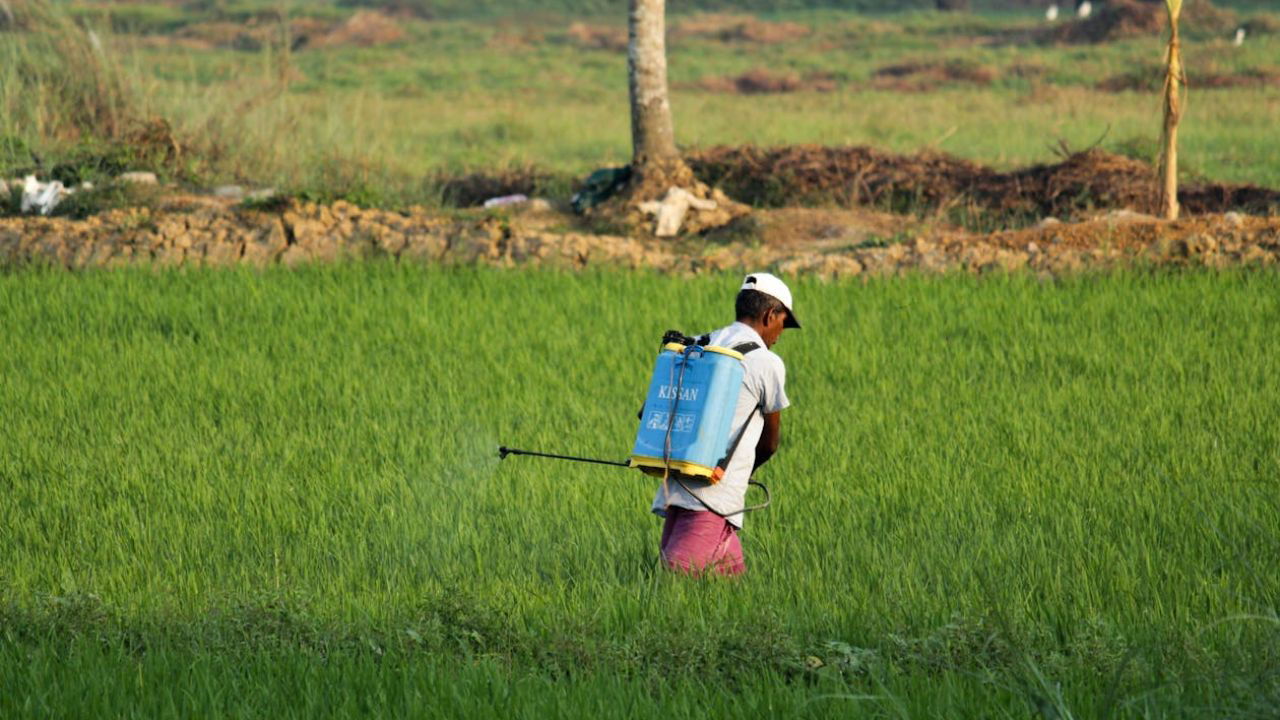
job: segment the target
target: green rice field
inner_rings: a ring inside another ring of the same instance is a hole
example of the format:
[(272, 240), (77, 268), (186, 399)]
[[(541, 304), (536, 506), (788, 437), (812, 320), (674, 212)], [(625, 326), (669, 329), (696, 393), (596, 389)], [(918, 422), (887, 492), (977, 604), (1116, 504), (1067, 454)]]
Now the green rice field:
[(776, 349), (787, 362), (789, 395), (780, 454), (759, 473), (775, 504), (748, 518), (743, 537), (749, 572), (739, 581), (691, 581), (659, 570), (652, 480), (630, 470), (495, 455), (498, 444), (622, 460), (629, 450), (650, 364), (664, 329), (703, 331), (729, 322), (738, 276), (436, 268), (373, 262), (291, 271), (0, 272), (0, 717), (946, 717), (951, 718), (1272, 717), (1280, 703), (1280, 382), (1280, 276), (1273, 272), (1159, 272), (1140, 269), (1043, 281), (1029, 275), (901, 278), (851, 282), (791, 279), (804, 329), (786, 332)]

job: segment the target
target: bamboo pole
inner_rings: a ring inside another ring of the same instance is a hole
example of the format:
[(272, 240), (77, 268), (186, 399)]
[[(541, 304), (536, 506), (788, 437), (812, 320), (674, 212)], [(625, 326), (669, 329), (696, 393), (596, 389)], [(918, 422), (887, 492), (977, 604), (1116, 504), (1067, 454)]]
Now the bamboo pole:
[(1163, 89), (1163, 134), (1161, 206), (1164, 218), (1172, 221), (1178, 218), (1179, 210), (1177, 195), (1177, 134), (1182, 112), (1182, 102), (1180, 88), (1185, 86), (1185, 75), (1182, 63), (1178, 23), (1182, 7), (1182, 0), (1165, 0), (1169, 15), (1170, 33), (1166, 59), (1167, 71)]

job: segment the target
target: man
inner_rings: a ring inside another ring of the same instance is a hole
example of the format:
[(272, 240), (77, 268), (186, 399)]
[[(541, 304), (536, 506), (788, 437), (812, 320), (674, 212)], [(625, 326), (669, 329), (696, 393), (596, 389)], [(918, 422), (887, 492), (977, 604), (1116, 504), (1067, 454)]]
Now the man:
[(752, 342), (759, 347), (743, 355), (744, 376), (730, 432), (731, 439), (743, 433), (720, 481), (714, 485), (699, 481), (669, 482), (660, 487), (651, 510), (665, 518), (660, 547), (666, 567), (679, 572), (696, 573), (709, 569), (724, 575), (737, 575), (746, 571), (738, 533), (742, 525), (748, 483), (755, 469), (764, 464), (777, 451), (780, 441), (780, 412), (790, 404), (785, 393), (785, 367), (781, 358), (771, 351), (786, 328), (800, 328), (794, 313), (791, 293), (782, 280), (765, 272), (747, 276), (735, 299), (736, 322), (710, 334), (709, 345), (731, 348)]

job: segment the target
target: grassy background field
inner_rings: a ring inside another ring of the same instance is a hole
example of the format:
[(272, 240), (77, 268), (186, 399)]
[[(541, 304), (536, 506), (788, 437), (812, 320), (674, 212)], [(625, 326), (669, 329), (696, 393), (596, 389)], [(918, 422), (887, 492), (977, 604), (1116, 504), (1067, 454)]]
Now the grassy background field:
[(690, 583), (655, 569), (658, 521), (647, 513), (653, 484), (637, 473), (530, 459), (496, 459), (497, 444), (623, 459), (658, 336), (669, 327), (703, 331), (727, 321), (736, 277), (428, 269), (377, 263), (270, 272), (17, 273), (0, 275), (0, 414), (0, 548), (0, 715), (59, 710), (96, 717), (150, 710), (198, 715), (515, 714), (884, 716), (1265, 717), (1280, 699), (1280, 503), (1280, 370), (1270, 335), (1280, 319), (1280, 286), (1274, 273), (1129, 273), (1040, 282), (1029, 276), (908, 278), (836, 285), (798, 278), (793, 285), (807, 326), (782, 338), (794, 408), (785, 412), (783, 451), (762, 472), (776, 505), (746, 522), (747, 577), (736, 583)]
[[(627, 163), (630, 153), (624, 52), (584, 46), (569, 30), (579, 16), (550, 1), (506, 16), (467, 17), (442, 5), (437, 19), (397, 19), (403, 38), (372, 47), (343, 45), (285, 50), (280, 41), (293, 41), (267, 5), (209, 5), (204, 7), (70, 5), (78, 20), (95, 30), (101, 50), (84, 36), (73, 40), (74, 52), (40, 34), (8, 33), (0, 72), (0, 169), (12, 173), (32, 168), (32, 150), (50, 167), (63, 163), (100, 175), (104, 166), (156, 167), (163, 175), (197, 185), (240, 182), (323, 198), (342, 196), (368, 206), (444, 203), (438, 176), (535, 168), (548, 175), (547, 191), (567, 197), (572, 182), (598, 167)], [(762, 15), (767, 20), (802, 24), (811, 33), (776, 45), (676, 34), (669, 46), (677, 137), (684, 146), (753, 143), (866, 144), (901, 152), (936, 149), (1005, 168), (1055, 160), (1060, 141), (1077, 150), (1094, 145), (1153, 161), (1161, 122), (1157, 90), (1163, 39), (1154, 35), (1099, 45), (1043, 44), (1032, 37), (1044, 24), (1039, 10), (954, 15), (913, 11), (867, 15), (780, 2)], [(1230, 30), (1187, 25), (1184, 51), (1192, 88), (1181, 135), (1184, 176), (1280, 186), (1280, 152), (1273, 141), (1273, 119), (1280, 114), (1280, 95), (1274, 85), (1213, 89), (1197, 83), (1203, 77), (1275, 72), (1280, 34), (1254, 33), (1240, 49), (1230, 46)], [(886, 89), (874, 80), (877, 69), (904, 63), (950, 63), (991, 75), (990, 84), (945, 81), (922, 92)], [(835, 89), (766, 95), (711, 92), (707, 83), (763, 68), (775, 73), (825, 77)], [(234, 22), (267, 38), (261, 49), (198, 48), (176, 36), (202, 22)], [(624, 15), (588, 3), (572, 6), (597, 27), (623, 29)], [(351, 7), (288, 4), (291, 17), (347, 18)], [(1096, 89), (1100, 81), (1129, 76), (1147, 90), (1112, 92)], [(162, 117), (179, 143), (172, 145), (167, 131), (139, 133), (136, 127)], [(118, 131), (105, 134), (106, 116), (121, 119)], [(673, 13), (673, 28), (689, 16)]]

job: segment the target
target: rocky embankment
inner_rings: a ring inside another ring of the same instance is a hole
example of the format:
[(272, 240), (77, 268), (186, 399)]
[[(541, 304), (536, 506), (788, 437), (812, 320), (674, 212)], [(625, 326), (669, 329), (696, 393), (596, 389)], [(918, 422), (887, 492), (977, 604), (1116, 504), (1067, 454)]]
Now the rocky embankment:
[(570, 217), (546, 209), (476, 217), (455, 217), (416, 208), (406, 213), (362, 209), (340, 201), (331, 205), (292, 203), (277, 211), (248, 210), (226, 205), (207, 205), (157, 211), (143, 209), (110, 211), (84, 220), (24, 217), (0, 219), (0, 266), (45, 265), (73, 269), (131, 265), (178, 266), (284, 265), (379, 257), (433, 264), (514, 266), (525, 265), (573, 268), (596, 266), (646, 267), (675, 272), (768, 267), (784, 272), (848, 276), (916, 271), (940, 273), (1027, 269), (1054, 274), (1137, 263), (1216, 266), (1275, 265), (1280, 258), (1280, 220), (1229, 213), (1168, 222), (1119, 210), (1082, 223), (1059, 223), (1050, 219), (1031, 229), (980, 235), (949, 229), (915, 231), (897, 243), (874, 240), (851, 241), (857, 234), (828, 233), (816, 238), (793, 237), (785, 242), (674, 242), (573, 231)]

